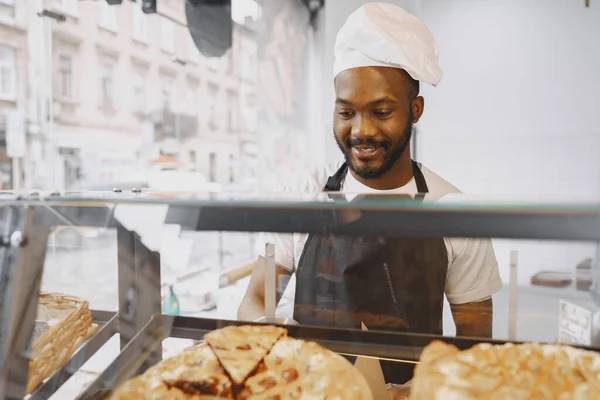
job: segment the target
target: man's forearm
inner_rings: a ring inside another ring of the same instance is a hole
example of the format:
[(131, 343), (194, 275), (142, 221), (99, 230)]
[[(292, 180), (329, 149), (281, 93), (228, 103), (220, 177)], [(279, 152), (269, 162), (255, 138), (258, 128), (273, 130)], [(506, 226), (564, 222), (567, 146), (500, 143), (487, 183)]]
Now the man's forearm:
[(456, 327), (456, 335), (461, 336), (491, 338), (493, 333), (493, 303), (491, 298), (483, 301), (474, 302), (457, 305), (451, 305), (452, 312)]
[(238, 310), (238, 320), (243, 321), (254, 321), (259, 318), (265, 315), (264, 298), (262, 299), (255, 295), (250, 297), (245, 297), (242, 301)]
[[(238, 320), (248, 321), (252, 321), (265, 316), (265, 276), (264, 259), (260, 256), (254, 266), (248, 287), (238, 310)], [(276, 304), (278, 304), (287, 286), (291, 273), (286, 269), (277, 264), (276, 273)]]

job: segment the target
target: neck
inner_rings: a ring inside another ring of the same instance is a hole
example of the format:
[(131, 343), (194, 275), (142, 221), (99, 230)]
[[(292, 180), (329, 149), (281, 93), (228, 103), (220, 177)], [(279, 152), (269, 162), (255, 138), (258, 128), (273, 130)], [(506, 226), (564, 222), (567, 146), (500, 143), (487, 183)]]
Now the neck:
[(366, 186), (376, 190), (391, 190), (405, 186), (413, 177), (412, 159), (409, 151), (405, 151), (401, 158), (396, 162), (392, 168), (383, 175), (375, 179), (364, 179), (358, 176), (350, 168), (350, 172), (356, 180)]

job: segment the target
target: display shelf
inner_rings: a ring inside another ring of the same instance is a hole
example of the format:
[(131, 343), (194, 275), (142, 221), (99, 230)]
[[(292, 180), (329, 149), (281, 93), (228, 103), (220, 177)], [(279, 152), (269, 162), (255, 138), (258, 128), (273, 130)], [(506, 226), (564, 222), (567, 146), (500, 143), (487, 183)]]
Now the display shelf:
[[(36, 389), (31, 398), (48, 398), (115, 333), (120, 334), (120, 354), (80, 397), (102, 394), (161, 360), (161, 340), (168, 337), (201, 340), (206, 332), (239, 322), (178, 316), (161, 316), (160, 276), (160, 255), (147, 247), (139, 233), (118, 217), (119, 207), (155, 205), (167, 208), (165, 223), (181, 225), (184, 229), (206, 231), (329, 233), (355, 235), (404, 236), (486, 237), (600, 242), (600, 205), (487, 204), (463, 203), (439, 204), (390, 199), (363, 199), (353, 202), (335, 202), (321, 196), (291, 198), (237, 199), (214, 195), (180, 194), (167, 198), (152, 193), (124, 194), (85, 194), (54, 196), (3, 196), (0, 200), (3, 222), (0, 244), (0, 282), (5, 288), (0, 295), (0, 320), (3, 324), (0, 339), (0, 398), (22, 399), (24, 394), (35, 314), (49, 232), (56, 226), (90, 226), (117, 230), (119, 307), (117, 312), (93, 311), (94, 320), (102, 325), (100, 331), (75, 353), (71, 361)], [(333, 329), (303, 326), (286, 326), (291, 337), (315, 341), (340, 354), (382, 358), (414, 363), (418, 360), (422, 348), (436, 338), (465, 349), (481, 341), (500, 344), (505, 341), (416, 334)]]
[(19, 201), (30, 206), (47, 208), (49, 212), (44, 214), (42, 223), (48, 225), (66, 223), (79, 226), (114, 227), (114, 213), (116, 205), (152, 205), (168, 207), (167, 223), (182, 225), (183, 229), (205, 231), (331, 233), (352, 235), (478, 237), (537, 239), (576, 241), (600, 241), (600, 204), (568, 204), (503, 202), (487, 203), (458, 198), (451, 202), (421, 202), (390, 197), (357, 199), (351, 202), (334, 200), (320, 194), (289, 194), (285, 196), (269, 196), (248, 200), (208, 194), (200, 195), (185, 194), (151, 193), (136, 195), (92, 194), (72, 196), (24, 197)]
[(100, 399), (105, 397), (115, 387), (127, 379), (145, 371), (148, 367), (153, 365), (148, 363), (152, 356), (161, 346), (162, 340), (165, 338), (163, 321), (161, 316), (156, 316), (151, 318), (142, 328), (123, 348), (119, 354), (111, 363), (80, 395), (77, 399), (82, 400)]
[[(286, 328), (289, 336), (298, 339), (313, 341), (339, 354), (352, 357), (360, 356), (393, 362), (416, 364), (424, 347), (434, 340), (440, 340), (464, 350), (480, 343), (503, 344), (510, 341), (481, 338), (451, 337), (421, 334), (343, 329), (288, 325), (276, 325)], [(78, 399), (85, 400), (97, 400), (105, 398), (113, 388), (147, 369), (149, 356), (161, 341), (169, 337), (190, 339), (202, 341), (205, 334), (213, 330), (235, 325), (259, 324), (242, 321), (234, 321), (163, 315), (154, 316), (121, 352), (110, 365), (82, 394)], [(412, 376), (398, 377), (400, 383), (409, 380)], [(581, 346), (573, 346), (578, 348), (595, 351), (600, 349)], [(95, 311), (93, 315), (102, 315)], [(509, 343), (521, 343), (512, 341)]]

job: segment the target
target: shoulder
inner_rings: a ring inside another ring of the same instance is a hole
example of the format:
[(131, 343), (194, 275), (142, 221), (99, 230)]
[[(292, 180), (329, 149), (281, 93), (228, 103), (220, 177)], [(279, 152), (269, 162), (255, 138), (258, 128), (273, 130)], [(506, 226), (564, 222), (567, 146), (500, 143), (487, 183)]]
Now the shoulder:
[(458, 188), (427, 167), (421, 164), (421, 169), (429, 190), (429, 193), (427, 197), (427, 201), (436, 201), (441, 199), (447, 195), (454, 194), (458, 194), (462, 193)]
[(329, 177), (333, 175), (342, 166), (342, 161), (337, 161), (319, 167), (313, 168), (293, 174), (279, 181), (275, 188), (275, 190), (279, 192), (296, 193), (316, 193), (321, 192)]

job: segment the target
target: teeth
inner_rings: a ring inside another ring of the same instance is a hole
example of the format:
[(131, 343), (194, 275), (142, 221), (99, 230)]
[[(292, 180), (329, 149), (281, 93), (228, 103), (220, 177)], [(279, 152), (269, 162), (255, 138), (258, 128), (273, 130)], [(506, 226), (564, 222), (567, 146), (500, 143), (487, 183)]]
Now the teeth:
[(359, 146), (357, 147), (360, 151), (368, 153), (373, 152), (377, 149), (373, 147), (361, 147)]

